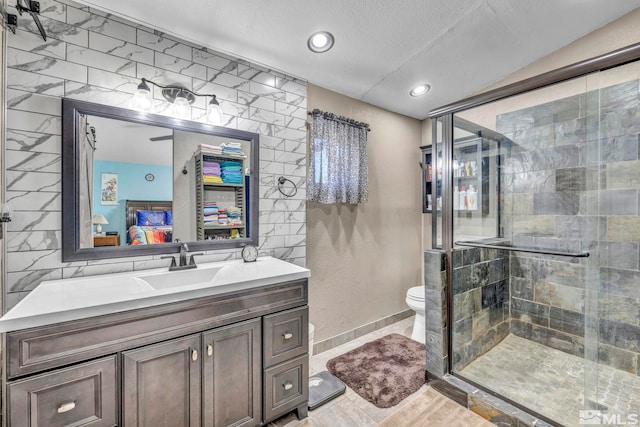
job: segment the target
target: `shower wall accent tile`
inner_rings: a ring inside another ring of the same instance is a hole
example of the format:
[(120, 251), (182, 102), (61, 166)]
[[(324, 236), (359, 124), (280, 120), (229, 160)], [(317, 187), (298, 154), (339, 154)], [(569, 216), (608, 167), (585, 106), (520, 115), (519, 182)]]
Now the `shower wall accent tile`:
[(640, 160), (633, 161), (617, 162), (609, 163), (606, 172), (607, 189), (627, 189), (631, 188), (640, 189), (640, 175), (637, 173), (640, 168)]
[(583, 312), (585, 307), (585, 290), (580, 288), (553, 283), (549, 280), (538, 284), (534, 289), (534, 301), (540, 304), (544, 304), (553, 307), (579, 312)]
[(623, 135), (598, 141), (589, 142), (587, 146), (587, 163), (593, 163), (603, 162), (607, 163), (637, 160), (639, 155), (638, 144), (638, 135)]
[(640, 288), (637, 283), (640, 283), (640, 271), (634, 270), (628, 270), (608, 268), (600, 268), (601, 279), (600, 284), (600, 291), (608, 294), (612, 294), (630, 297), (640, 299)]
[[(283, 73), (189, 43), (119, 17), (97, 11), (68, 0), (41, 0), (41, 20), (50, 39), (42, 41), (32, 20), (20, 19), (17, 35), (8, 34), (6, 81), (8, 102), (5, 153), (6, 178), (5, 185), (6, 195), (13, 205), (15, 219), (6, 226), (7, 267), (6, 298), (9, 309), (43, 280), (163, 267), (169, 262), (158, 257), (122, 258), (93, 262), (61, 263), (61, 98), (66, 97), (130, 109), (131, 96), (142, 77), (164, 84), (179, 84), (200, 92), (217, 94), (226, 117), (225, 126), (257, 132), (261, 137), (260, 185), (257, 190), (260, 195), (261, 255), (270, 255), (304, 266), (306, 255), (306, 82), (290, 77)], [(278, 176), (285, 176), (296, 183), (298, 191), (294, 198), (286, 198), (277, 191)], [(202, 257), (203, 261), (238, 259), (238, 250), (210, 251)], [(154, 112), (167, 115), (170, 108), (158, 89), (153, 87)], [(192, 119), (204, 120), (206, 100), (199, 98), (192, 108)]]
[(535, 215), (574, 215), (578, 214), (580, 207), (580, 195), (574, 192), (554, 192), (550, 193), (533, 193), (533, 211)]
[(585, 330), (585, 318), (583, 313), (563, 309), (551, 306), (549, 315), (550, 323), (550, 328), (578, 336), (584, 336)]
[(620, 242), (627, 242), (632, 243), (640, 241), (640, 218), (637, 216), (613, 216), (608, 218), (606, 230), (607, 241)]
[(548, 327), (549, 323), (549, 313), (550, 309), (548, 305), (538, 304), (537, 303), (519, 299), (515, 297), (511, 299), (511, 316), (524, 322), (528, 322), (530, 323)]
[(600, 253), (600, 262), (601, 266), (622, 269), (639, 270), (639, 266), (638, 262), (640, 258), (640, 244), (635, 243), (601, 242), (598, 246)]
[(637, 353), (640, 352), (640, 340), (637, 339), (640, 335), (640, 327), (622, 322), (604, 319), (600, 319), (599, 328), (599, 337), (601, 342), (620, 348), (629, 350)]

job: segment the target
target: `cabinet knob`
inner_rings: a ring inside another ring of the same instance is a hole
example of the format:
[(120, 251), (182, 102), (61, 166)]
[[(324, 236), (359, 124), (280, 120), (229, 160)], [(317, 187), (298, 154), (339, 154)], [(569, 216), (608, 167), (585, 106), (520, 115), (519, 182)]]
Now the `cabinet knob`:
[(57, 412), (60, 413), (64, 413), (73, 410), (76, 406), (75, 402), (68, 402), (63, 404), (62, 404), (58, 407)]
[(207, 354), (208, 356), (212, 356), (213, 354), (213, 347), (210, 343), (208, 346), (207, 344)]
[(285, 390), (289, 390), (293, 388), (293, 384), (290, 382), (286, 382), (288, 383), (283, 384), (283, 386)]
[(293, 336), (293, 334), (289, 332), (285, 332), (283, 335), (284, 340), (288, 340), (292, 338)]
[(191, 357), (193, 361), (197, 361), (198, 357), (198, 353), (196, 349), (192, 350), (192, 352)]

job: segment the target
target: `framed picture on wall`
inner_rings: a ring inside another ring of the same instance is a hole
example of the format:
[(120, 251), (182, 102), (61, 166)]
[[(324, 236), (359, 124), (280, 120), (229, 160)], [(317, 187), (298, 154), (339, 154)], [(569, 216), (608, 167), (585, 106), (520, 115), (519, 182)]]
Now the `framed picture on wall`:
[(118, 205), (118, 175), (113, 173), (101, 173), (100, 199), (101, 205)]

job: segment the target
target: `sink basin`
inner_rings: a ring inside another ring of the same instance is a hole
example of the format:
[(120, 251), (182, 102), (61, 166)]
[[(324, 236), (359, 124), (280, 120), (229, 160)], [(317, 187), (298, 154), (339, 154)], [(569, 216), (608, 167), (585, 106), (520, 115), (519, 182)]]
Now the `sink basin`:
[(211, 282), (216, 275), (223, 267), (217, 267), (215, 268), (195, 269), (189, 270), (169, 272), (138, 277), (138, 279), (145, 282), (150, 285), (153, 289), (157, 290), (206, 283)]

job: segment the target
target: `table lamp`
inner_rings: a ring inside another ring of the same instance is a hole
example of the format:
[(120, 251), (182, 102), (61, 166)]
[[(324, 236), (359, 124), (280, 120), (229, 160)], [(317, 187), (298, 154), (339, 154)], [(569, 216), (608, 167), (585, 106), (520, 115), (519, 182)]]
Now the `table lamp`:
[(108, 222), (106, 218), (102, 214), (98, 214), (93, 216), (92, 221), (96, 226), (96, 234), (101, 236), (102, 232), (102, 224), (108, 224)]

